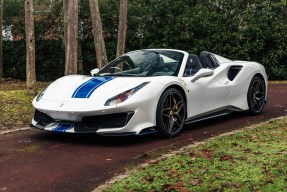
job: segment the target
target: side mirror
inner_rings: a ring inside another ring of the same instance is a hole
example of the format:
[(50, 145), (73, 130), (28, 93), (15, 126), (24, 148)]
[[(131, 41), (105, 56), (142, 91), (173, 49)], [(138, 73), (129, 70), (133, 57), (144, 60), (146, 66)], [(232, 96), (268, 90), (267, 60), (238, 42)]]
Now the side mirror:
[(99, 68), (94, 68), (96, 69), (92, 69), (90, 72), (91, 75), (93, 76), (97, 74), (98, 74), (99, 70), (100, 72)]
[(194, 82), (199, 79), (203, 77), (207, 77), (213, 75), (214, 73), (214, 71), (210, 69), (203, 68), (201, 69), (196, 73), (191, 81), (192, 82)]

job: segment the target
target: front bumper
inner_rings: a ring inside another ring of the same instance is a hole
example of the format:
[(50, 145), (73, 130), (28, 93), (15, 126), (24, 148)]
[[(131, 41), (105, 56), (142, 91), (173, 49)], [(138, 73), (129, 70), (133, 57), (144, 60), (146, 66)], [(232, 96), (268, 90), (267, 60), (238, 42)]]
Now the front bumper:
[[(46, 114), (41, 112), (37, 110), (35, 110), (34, 119), (33, 117), (32, 123), (36, 128), (58, 132), (80, 133), (84, 133), (97, 132), (100, 130), (107, 129), (121, 129), (125, 127), (129, 122), (135, 113), (131, 111), (123, 113), (116, 113), (103, 115), (87, 116), (83, 117), (81, 121), (72, 121), (60, 120), (54, 119)], [(134, 134), (136, 133), (134, 132), (130, 132)]]

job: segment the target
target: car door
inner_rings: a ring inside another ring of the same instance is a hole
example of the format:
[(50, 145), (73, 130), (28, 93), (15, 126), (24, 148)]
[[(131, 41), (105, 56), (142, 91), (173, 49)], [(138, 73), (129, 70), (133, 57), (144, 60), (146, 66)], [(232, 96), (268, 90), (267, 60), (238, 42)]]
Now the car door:
[(228, 101), (228, 97), (229, 91), (228, 92), (229, 81), (226, 75), (226, 72), (223, 67), (218, 67), (214, 70), (214, 74), (210, 76), (200, 78), (193, 82), (194, 77), (195, 79), (197, 74), (192, 77), (182, 77), (185, 83), (188, 90), (187, 99), (187, 109), (188, 115), (187, 113), (188, 118), (195, 117), (208, 114), (223, 109), (227, 105)]

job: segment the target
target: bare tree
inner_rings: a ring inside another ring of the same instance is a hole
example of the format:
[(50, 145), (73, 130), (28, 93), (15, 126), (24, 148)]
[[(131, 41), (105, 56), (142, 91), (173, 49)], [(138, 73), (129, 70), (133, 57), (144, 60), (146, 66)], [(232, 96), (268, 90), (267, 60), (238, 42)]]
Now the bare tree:
[(89, 0), (90, 9), (92, 21), (93, 31), (94, 40), (97, 63), (97, 67), (100, 68), (102, 68), (107, 62), (107, 57), (104, 39), (103, 34), (101, 19), (100, 15), (99, 6), (98, 0)]
[(3, 0), (0, 0), (0, 30), (1, 28), (0, 37), (0, 81), (3, 77), (3, 59), (2, 44), (3, 46), (2, 39), (2, 35), (3, 19)]
[(126, 39), (127, 23), (127, 14), (128, 4), (128, 0), (120, 0), (120, 6), (119, 23), (118, 36), (117, 47), (117, 51), (116, 55), (119, 56), (125, 52), (125, 43)]
[(25, 0), (25, 22), (26, 42), (26, 77), (27, 95), (36, 95), (37, 92), (35, 84), (36, 82), (35, 61), (35, 43), (34, 24), (34, 17), (33, 13), (34, 11), (33, 4), (33, 0)]
[(67, 25), (68, 23), (67, 30), (67, 38), (65, 62), (65, 75), (73, 74), (77, 74), (78, 51), (78, 0), (69, 0), (68, 3), (68, 16)]

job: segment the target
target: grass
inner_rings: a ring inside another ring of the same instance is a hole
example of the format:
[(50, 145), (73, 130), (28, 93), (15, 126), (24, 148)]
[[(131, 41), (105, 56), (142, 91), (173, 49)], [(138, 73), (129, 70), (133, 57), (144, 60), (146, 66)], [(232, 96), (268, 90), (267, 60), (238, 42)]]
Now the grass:
[(266, 191), (286, 191), (287, 187), (287, 117), (281, 120), (277, 120), (262, 126), (232, 135), (219, 137), (195, 148), (190, 149), (182, 154), (176, 155), (161, 161), (153, 161), (149, 166), (139, 169), (125, 179), (115, 183), (107, 190), (111, 192), (116, 191), (178, 191), (182, 192), (187, 191), (253, 191), (261, 192)]
[(27, 96), (25, 91), (23, 90), (11, 90), (7, 91), (0, 91), (0, 106), (1, 104), (0, 115), (1, 119), (0, 120), (0, 130), (6, 129), (10, 129), (16, 127), (21, 127), (26, 126), (31, 122), (31, 118), (33, 115), (33, 111), (32, 104), (31, 102), (34, 97), (35, 96)]
[[(26, 96), (25, 86), (26, 86), (25, 82), (17, 80), (6, 80), (0, 83), (0, 131), (3, 130), (12, 129), (21, 127), (26, 126), (30, 124), (32, 116), (33, 116), (34, 110), (32, 106), (32, 101), (34, 96)], [(37, 82), (36, 87), (40, 91), (49, 84), (45, 82)]]

